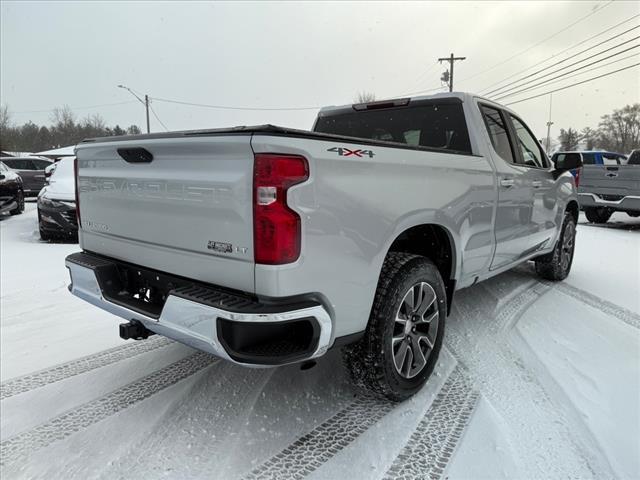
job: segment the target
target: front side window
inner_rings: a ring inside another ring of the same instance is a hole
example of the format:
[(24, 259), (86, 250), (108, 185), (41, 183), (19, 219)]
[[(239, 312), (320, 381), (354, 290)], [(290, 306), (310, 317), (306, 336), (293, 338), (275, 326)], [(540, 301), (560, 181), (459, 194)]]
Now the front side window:
[(522, 159), (517, 162), (531, 167), (546, 168), (546, 162), (539, 144), (535, 138), (530, 132), (528, 128), (518, 118), (511, 116), (516, 135), (516, 141), (518, 150), (521, 151)]
[(484, 105), (480, 106), (493, 148), (501, 158), (510, 163), (514, 163), (514, 157), (511, 143), (503, 114), (497, 109)]
[(602, 155), (603, 159), (603, 164), (606, 165), (620, 165), (620, 160), (619, 155), (605, 154)]
[(36, 169), (43, 170), (52, 163), (45, 160), (38, 160), (32, 160), (32, 161), (35, 165)]

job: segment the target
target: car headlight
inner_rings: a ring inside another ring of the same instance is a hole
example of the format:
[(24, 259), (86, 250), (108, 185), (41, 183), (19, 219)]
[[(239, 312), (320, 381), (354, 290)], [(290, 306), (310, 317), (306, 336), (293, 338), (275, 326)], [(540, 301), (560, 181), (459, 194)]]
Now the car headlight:
[(43, 207), (50, 208), (60, 208), (65, 206), (65, 204), (61, 202), (54, 200), (52, 200), (46, 197), (43, 196), (38, 199), (39, 204)]

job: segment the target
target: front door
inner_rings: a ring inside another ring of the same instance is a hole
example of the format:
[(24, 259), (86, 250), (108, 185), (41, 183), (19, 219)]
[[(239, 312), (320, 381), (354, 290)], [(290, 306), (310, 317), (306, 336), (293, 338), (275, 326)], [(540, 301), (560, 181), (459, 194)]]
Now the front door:
[(526, 255), (536, 250), (545, 249), (555, 240), (554, 236), (557, 231), (556, 225), (558, 217), (557, 195), (555, 189), (555, 181), (549, 161), (539, 143), (523, 121), (513, 115), (509, 114), (519, 165), (524, 170), (523, 174), (527, 179), (526, 184), (531, 187), (533, 198), (533, 204), (530, 221), (531, 240), (528, 251), (522, 252)]
[(534, 213), (534, 182), (536, 178), (528, 168), (521, 164), (520, 157), (508, 114), (502, 110), (491, 105), (479, 104), (492, 148), (491, 153), (496, 170), (498, 195), (494, 226), (496, 245), (493, 260), (490, 267), (492, 270), (514, 262), (533, 246), (534, 242), (533, 237), (534, 229), (532, 220)]

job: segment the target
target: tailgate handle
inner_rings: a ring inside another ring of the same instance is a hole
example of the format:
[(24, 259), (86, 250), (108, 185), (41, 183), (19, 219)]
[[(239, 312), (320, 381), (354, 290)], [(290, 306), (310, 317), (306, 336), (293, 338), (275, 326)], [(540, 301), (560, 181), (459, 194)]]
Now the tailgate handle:
[(153, 154), (144, 148), (140, 147), (136, 147), (134, 148), (118, 148), (117, 152), (123, 160), (129, 163), (148, 163), (152, 162), (153, 158)]

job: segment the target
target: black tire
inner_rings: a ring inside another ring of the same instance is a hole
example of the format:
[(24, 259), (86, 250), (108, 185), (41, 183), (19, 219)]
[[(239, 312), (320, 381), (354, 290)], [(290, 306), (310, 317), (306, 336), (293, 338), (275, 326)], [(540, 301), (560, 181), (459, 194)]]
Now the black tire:
[(55, 237), (51, 234), (47, 232), (40, 228), (39, 227), (39, 232), (41, 240), (45, 241), (49, 241), (54, 240)]
[(552, 252), (535, 259), (535, 268), (538, 275), (546, 280), (557, 281), (562, 281), (567, 277), (570, 271), (573, 259), (575, 249), (576, 227), (575, 217), (569, 212), (565, 212), (561, 233)]
[(606, 223), (614, 212), (608, 208), (604, 207), (590, 207), (584, 209), (587, 220), (592, 223)]
[(17, 194), (16, 197), (17, 204), (16, 208), (10, 211), (10, 215), (16, 215), (20, 214), (24, 212), (25, 206), (24, 193), (22, 189), (19, 189)]
[[(343, 349), (343, 358), (354, 384), (363, 391), (395, 401), (405, 400), (420, 390), (432, 373), (438, 358), (442, 344), (447, 310), (445, 286), (437, 268), (429, 259), (416, 255), (392, 252), (388, 254), (384, 262), (365, 335), (360, 341)], [(408, 295), (411, 295), (411, 305), (418, 298), (416, 310), (408, 311)], [(395, 365), (401, 356), (400, 369)], [(421, 349), (414, 358), (415, 348)], [(404, 357), (399, 351), (404, 348)], [(399, 318), (404, 315), (408, 320)], [(422, 305), (426, 309), (421, 313)], [(407, 350), (412, 350), (411, 356)], [(428, 315), (429, 321), (424, 320)]]

